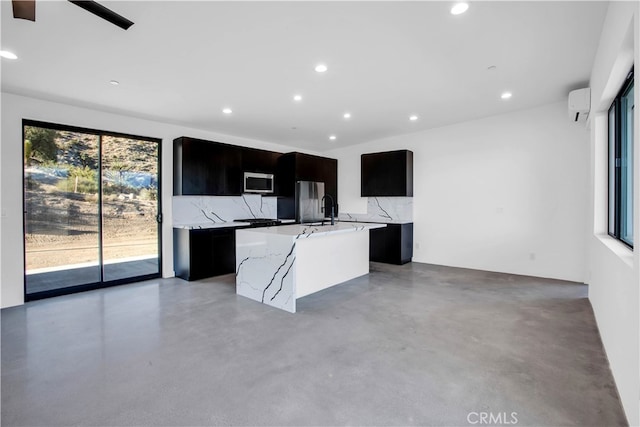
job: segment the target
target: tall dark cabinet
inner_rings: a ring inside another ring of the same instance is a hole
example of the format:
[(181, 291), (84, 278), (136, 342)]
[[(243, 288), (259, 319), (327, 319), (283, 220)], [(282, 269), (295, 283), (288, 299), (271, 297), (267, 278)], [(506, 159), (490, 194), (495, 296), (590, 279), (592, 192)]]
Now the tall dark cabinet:
[[(365, 154), (361, 155), (361, 197), (413, 197), (413, 152), (409, 150), (396, 150), (392, 151)], [(370, 261), (397, 264), (404, 264), (411, 261), (413, 254), (413, 223), (387, 223), (387, 227), (370, 231)]]
[[(324, 182), (325, 188), (325, 194), (331, 195), (335, 203), (337, 203), (338, 192), (337, 183), (337, 160), (333, 159), (296, 152), (282, 154), (278, 160), (276, 172), (276, 193), (281, 197), (278, 201), (278, 217), (285, 218), (295, 218), (295, 185), (296, 181), (309, 181)], [(329, 215), (331, 202), (328, 197), (325, 201), (325, 212)], [(335, 213), (337, 216), (337, 204), (335, 207)]]
[(361, 157), (361, 197), (388, 196), (401, 196), (408, 197), (413, 196), (413, 152), (409, 150), (399, 150), (394, 151), (364, 154)]

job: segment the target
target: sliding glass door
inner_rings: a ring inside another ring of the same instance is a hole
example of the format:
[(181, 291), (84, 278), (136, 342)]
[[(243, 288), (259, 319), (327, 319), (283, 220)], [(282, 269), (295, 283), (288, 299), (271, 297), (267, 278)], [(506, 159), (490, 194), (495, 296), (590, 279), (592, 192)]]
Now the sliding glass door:
[(68, 132), (34, 126), (24, 126), (24, 186), (26, 294), (35, 294), (61, 288), (99, 282), (101, 278), (99, 262), (100, 248), (98, 191), (99, 137), (93, 134)]
[(102, 236), (104, 280), (110, 281), (141, 275), (148, 275), (158, 272), (159, 247), (158, 230), (158, 142), (111, 136), (104, 136), (102, 142)]
[(24, 181), (25, 295), (28, 300), (160, 276), (160, 195), (159, 180), (160, 148), (159, 140), (96, 131), (38, 122), (24, 121)]

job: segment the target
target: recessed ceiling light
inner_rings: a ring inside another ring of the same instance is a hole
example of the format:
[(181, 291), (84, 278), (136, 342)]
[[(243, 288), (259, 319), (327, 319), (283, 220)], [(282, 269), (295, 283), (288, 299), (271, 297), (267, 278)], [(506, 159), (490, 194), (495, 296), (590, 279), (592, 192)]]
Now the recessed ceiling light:
[(410, 121), (414, 121), (418, 120), (418, 116), (416, 115), (411, 115), (409, 118)]
[(232, 109), (228, 108), (225, 108), (221, 111), (225, 114), (231, 114), (233, 112)]
[(324, 64), (321, 63), (321, 64), (316, 65), (315, 70), (315, 71), (319, 73), (323, 73), (327, 71), (328, 69), (328, 67)]
[(337, 137), (334, 135), (330, 135), (329, 138), (331, 140), (336, 140)]
[(504, 92), (503, 94), (502, 92), (501, 98), (507, 100), (505, 99), (510, 99), (512, 97), (512, 93), (510, 92)]
[(297, 94), (295, 95), (294, 95), (293, 99), (298, 102), (302, 100), (302, 96), (298, 94)]
[(120, 84), (119, 81), (115, 80), (111, 80), (109, 83), (112, 85), (116, 86)]
[(351, 117), (351, 113), (347, 112), (348, 113), (344, 113), (343, 117), (346, 119), (350, 119)]
[(461, 3), (456, 3), (451, 9), (451, 14), (456, 15), (462, 14), (463, 13), (467, 11), (469, 7), (469, 4), (465, 2), (459, 2)]
[(4, 50), (0, 50), (0, 57), (13, 60), (17, 59), (17, 55), (12, 52)]

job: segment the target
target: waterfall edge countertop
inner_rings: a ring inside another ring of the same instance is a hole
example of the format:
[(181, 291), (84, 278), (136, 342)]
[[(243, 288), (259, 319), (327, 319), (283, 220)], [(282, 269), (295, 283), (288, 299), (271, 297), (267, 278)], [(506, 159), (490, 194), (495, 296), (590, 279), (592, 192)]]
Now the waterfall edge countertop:
[(296, 313), (296, 300), (308, 295), (369, 273), (369, 230), (386, 227), (386, 224), (365, 223), (337, 223), (333, 225), (294, 224), (272, 227), (240, 229), (236, 230), (236, 294), (292, 313)]

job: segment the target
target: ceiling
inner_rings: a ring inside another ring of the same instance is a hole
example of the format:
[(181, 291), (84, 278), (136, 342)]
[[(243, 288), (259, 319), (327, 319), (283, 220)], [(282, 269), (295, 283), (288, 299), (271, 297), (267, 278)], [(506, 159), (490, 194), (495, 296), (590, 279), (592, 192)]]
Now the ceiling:
[[(18, 54), (18, 60), (2, 59), (2, 91), (14, 93), (319, 151), (422, 130), (564, 100), (570, 90), (587, 85), (608, 3), (604, 2), (503, 2), (475, 1), (464, 15), (450, 15), (451, 2), (270, 2), (104, 1), (100, 3), (136, 22), (127, 32), (67, 2), (40, 0), (37, 5), (37, 22), (13, 19), (10, 1), (0, 1), (2, 48)], [(313, 70), (320, 61), (329, 67), (322, 75)], [(514, 93), (510, 100), (500, 99), (504, 90)], [(299, 103), (293, 100), (295, 93), (304, 97)], [(232, 108), (233, 114), (223, 114), (224, 107)], [(345, 111), (353, 114), (349, 120), (342, 118)], [(419, 120), (408, 120), (413, 113)]]

